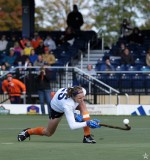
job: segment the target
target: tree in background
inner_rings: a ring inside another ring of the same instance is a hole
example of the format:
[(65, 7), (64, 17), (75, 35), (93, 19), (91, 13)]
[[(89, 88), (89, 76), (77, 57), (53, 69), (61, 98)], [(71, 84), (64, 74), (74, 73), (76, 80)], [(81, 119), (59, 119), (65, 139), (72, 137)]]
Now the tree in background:
[(145, 19), (145, 23), (141, 26), (141, 29), (150, 29), (150, 9), (149, 11), (150, 7), (150, 0), (145, 0), (144, 3), (146, 5), (143, 6), (142, 4), (142, 8), (140, 5), (141, 12), (144, 14), (142, 14), (142, 18)]
[[(120, 25), (123, 19), (126, 18), (131, 22), (133, 26), (137, 26), (141, 29), (150, 29), (150, 14), (149, 10), (150, 6), (150, 0), (138, 0), (140, 1), (134, 0), (40, 0), (43, 2), (43, 6), (38, 6), (40, 7), (35, 8), (35, 31), (46, 30), (64, 30), (66, 27), (66, 21), (68, 13), (72, 10), (72, 5), (77, 4), (81, 13), (83, 14), (84, 24), (81, 29), (84, 30), (88, 30), (93, 29), (98, 32), (100, 30), (102, 34), (100, 36), (104, 35), (105, 41), (105, 46), (110, 46), (119, 38)], [(0, 0), (0, 30), (22, 30), (22, 9), (21, 0)], [(39, 0), (35, 0), (35, 4), (36, 2)]]
[(3, 30), (21, 30), (22, 28), (22, 13), (21, 0), (0, 0), (0, 29)]
[(41, 17), (42, 22), (38, 20), (38, 24), (37, 26), (41, 29), (60, 30), (66, 28), (66, 21), (67, 15), (70, 11), (71, 6), (70, 2), (78, 4), (79, 8), (79, 9), (83, 15), (84, 19), (84, 25), (81, 29), (93, 29), (97, 31), (101, 31), (101, 32), (100, 36), (104, 36), (105, 40), (105, 44), (106, 46), (110, 46), (118, 39), (120, 30), (120, 26), (123, 19), (126, 18), (131, 22), (132, 26), (136, 26), (140, 28), (141, 29), (150, 29), (149, 23), (150, 21), (150, 14), (149, 10), (150, 6), (150, 0), (139, 0), (141, 1), (133, 0), (89, 0), (54, 0), (42, 0), (44, 5), (44, 6), (40, 7), (39, 9), (38, 16)]
[[(68, 13), (72, 10), (72, 6), (73, 4), (77, 4), (80, 11), (83, 15), (84, 20), (85, 24), (83, 25), (83, 29), (91, 29), (93, 25), (93, 12), (91, 12), (91, 8), (92, 4), (89, 0), (52, 0), (42, 0), (43, 4), (43, 6), (37, 7), (36, 10), (36, 17), (35, 15), (36, 21), (35, 20), (36, 25), (36, 29), (40, 29), (59, 30), (64, 30), (67, 26), (66, 21)], [(88, 15), (88, 19), (87, 17)]]
[(140, 1), (134, 0), (94, 0), (94, 5), (95, 13), (94, 11), (95, 17), (94, 16), (95, 21), (95, 25), (97, 29), (101, 29), (105, 38), (106, 45), (111, 46), (111, 44), (115, 42), (118, 39), (120, 30), (120, 25), (123, 19), (126, 18), (131, 22), (132, 26), (136, 26), (140, 28), (148, 29), (149, 28), (150, 30), (149, 24), (150, 18), (147, 20), (149, 16), (150, 12), (149, 11), (150, 4), (150, 0), (138, 0)]

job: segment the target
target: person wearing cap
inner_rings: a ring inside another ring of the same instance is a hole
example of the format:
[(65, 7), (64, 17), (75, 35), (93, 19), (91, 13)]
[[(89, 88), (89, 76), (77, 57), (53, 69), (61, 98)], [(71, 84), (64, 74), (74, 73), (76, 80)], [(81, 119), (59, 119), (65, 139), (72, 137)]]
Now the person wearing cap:
[[(48, 126), (47, 128), (43, 127), (30, 128), (25, 129), (18, 134), (18, 141), (24, 141), (24, 140), (32, 135), (48, 136), (48, 137), (52, 136), (55, 132), (64, 114), (66, 118), (69, 126), (71, 130), (82, 128), (84, 129), (84, 132), (83, 143), (96, 143), (96, 142), (91, 135), (90, 127), (91, 128), (100, 128), (100, 125), (98, 124), (99, 120), (95, 119), (94, 120), (90, 120), (90, 116), (85, 103), (84, 100), (86, 94), (86, 90), (82, 87), (78, 86), (73, 86), (75, 87), (61, 88), (55, 93), (55, 94), (51, 101), (51, 112), (49, 116)], [(76, 114), (76, 110), (80, 110), (80, 114)]]
[(13, 78), (12, 75), (13, 74), (7, 74), (7, 79), (5, 79), (2, 83), (2, 89), (4, 93), (4, 94), (8, 94), (9, 95), (9, 99), (11, 104), (20, 104), (21, 102), (21, 94), (26, 94), (26, 88), (25, 84), (17, 79)]
[(11, 68), (9, 67), (14, 66), (15, 62), (15, 61), (17, 57), (15, 54), (14, 48), (11, 47), (9, 51), (9, 55), (7, 55), (3, 58), (2, 63), (6, 65), (7, 68)]
[(44, 62), (48, 65), (52, 65), (56, 63), (56, 59), (55, 56), (51, 50), (50, 51), (48, 47), (45, 47), (45, 51), (44, 54), (42, 54)]

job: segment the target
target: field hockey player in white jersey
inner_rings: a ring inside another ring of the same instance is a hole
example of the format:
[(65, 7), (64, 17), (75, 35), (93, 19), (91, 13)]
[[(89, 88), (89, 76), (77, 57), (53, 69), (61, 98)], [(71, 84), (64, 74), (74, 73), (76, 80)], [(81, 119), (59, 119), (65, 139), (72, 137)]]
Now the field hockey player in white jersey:
[[(49, 115), (49, 119), (48, 126), (47, 128), (44, 127), (30, 128), (25, 129), (19, 133), (17, 137), (19, 142), (20, 141), (24, 141), (24, 140), (32, 135), (39, 135), (48, 136), (48, 137), (53, 135), (63, 115), (65, 115), (66, 118), (69, 125), (70, 129), (75, 130), (73, 129), (83, 128), (84, 132), (83, 143), (96, 143), (96, 142), (91, 135), (90, 130), (90, 128), (100, 128), (100, 126), (97, 122), (100, 120), (90, 120), (90, 116), (85, 103), (84, 100), (86, 92), (87, 91), (83, 88), (79, 86), (73, 86), (75, 87), (63, 88), (59, 89), (55, 94), (51, 101), (51, 115)], [(80, 114), (76, 114), (76, 110), (80, 110)]]

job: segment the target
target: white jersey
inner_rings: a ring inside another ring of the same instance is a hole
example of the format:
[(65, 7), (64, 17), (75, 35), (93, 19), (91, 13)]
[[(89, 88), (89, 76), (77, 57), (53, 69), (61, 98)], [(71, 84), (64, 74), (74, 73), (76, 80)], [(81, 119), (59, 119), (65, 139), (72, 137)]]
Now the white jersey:
[[(60, 113), (64, 113), (68, 122), (69, 125), (71, 129), (81, 128), (87, 126), (85, 121), (80, 123), (75, 121), (74, 116), (75, 109), (76, 109), (79, 104), (80, 103), (75, 102), (70, 96), (69, 98), (65, 95), (67, 95), (67, 90), (66, 88), (62, 88), (58, 90), (55, 94), (52, 100), (51, 101), (51, 108), (55, 111)], [(84, 88), (83, 90), (84, 94), (86, 93)]]

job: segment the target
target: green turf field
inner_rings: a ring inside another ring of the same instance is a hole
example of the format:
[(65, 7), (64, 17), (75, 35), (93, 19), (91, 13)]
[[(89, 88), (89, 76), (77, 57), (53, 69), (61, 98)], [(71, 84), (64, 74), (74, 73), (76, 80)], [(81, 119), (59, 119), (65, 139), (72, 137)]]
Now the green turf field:
[[(91, 131), (97, 143), (95, 144), (82, 144), (83, 134), (83, 130), (81, 129), (71, 131), (68, 126), (65, 117), (61, 121), (56, 132), (52, 137), (36, 136), (32, 136), (30, 142), (28, 139), (23, 142), (17, 142), (17, 135), (23, 128), (42, 126), (47, 126), (48, 116), (34, 115), (36, 116), (26, 115), (0, 115), (0, 159), (3, 160), (137, 160), (150, 159), (150, 117), (143, 116), (127, 116), (92, 116), (92, 118), (96, 118), (100, 119), (103, 123), (116, 125), (123, 126), (122, 120), (125, 118), (130, 118), (130, 124), (132, 127), (131, 131), (125, 131), (106, 128), (95, 129)], [(142, 156), (146, 153), (148, 156), (146, 157)]]

